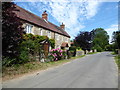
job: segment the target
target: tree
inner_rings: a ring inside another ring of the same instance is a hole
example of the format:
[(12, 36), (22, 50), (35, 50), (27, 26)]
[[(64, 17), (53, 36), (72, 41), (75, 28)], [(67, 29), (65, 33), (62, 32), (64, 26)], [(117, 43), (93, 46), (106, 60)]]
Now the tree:
[(115, 49), (119, 49), (118, 52), (120, 56), (120, 31), (115, 31), (117, 32), (113, 32), (113, 40), (112, 41), (115, 47)]
[(80, 32), (77, 36), (74, 41), (84, 50), (90, 50), (92, 46), (92, 36), (91, 32)]
[(116, 39), (118, 44), (118, 48), (120, 49), (120, 31), (119, 34), (118, 34)]
[(113, 38), (112, 42), (116, 44), (117, 47), (115, 47), (120, 49), (120, 31), (115, 31), (117, 32), (113, 32)]
[(97, 50), (97, 47), (102, 48), (100, 49), (105, 50), (106, 45), (110, 44), (109, 43), (109, 36), (106, 31), (102, 28), (96, 28), (97, 29), (93, 29), (91, 32), (93, 36), (93, 48), (94, 46)]
[(14, 12), (14, 11), (18, 11), (16, 8), (14, 3), (12, 2), (2, 2), (2, 53), (3, 57), (5, 57), (14, 58), (18, 56), (18, 52), (17, 48), (19, 44), (20, 44), (22, 40), (22, 36), (23, 32), (22, 23), (15, 13)]

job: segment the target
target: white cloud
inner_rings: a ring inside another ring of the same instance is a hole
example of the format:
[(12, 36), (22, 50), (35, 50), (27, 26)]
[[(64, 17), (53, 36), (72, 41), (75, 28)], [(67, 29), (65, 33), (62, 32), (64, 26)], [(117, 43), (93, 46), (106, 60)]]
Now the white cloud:
[[(42, 11), (43, 13), (43, 10), (47, 10), (47, 12), (48, 12), (60, 23), (64, 22), (62, 23), (64, 23), (66, 27), (66, 31), (72, 36), (72, 39), (74, 35), (75, 37), (79, 31), (85, 27), (83, 23), (84, 20), (86, 19), (90, 19), (96, 15), (98, 11), (99, 7), (99, 5), (102, 3), (97, 1), (99, 0), (80, 0), (80, 2), (74, 2), (70, 0), (58, 0), (60, 1), (56, 0), (58, 1), (54, 0), (45, 0), (47, 1), (41, 0), (43, 2), (33, 2), (29, 3), (29, 6), (31, 6), (32, 9), (32, 7), (34, 8), (38, 11), (40, 12)], [(30, 7), (28, 7), (29, 8), (30, 10)]]
[(109, 27), (110, 28), (105, 29), (110, 37), (109, 39), (109, 43), (111, 43), (112, 39), (112, 35), (114, 31), (118, 31), (118, 25), (116, 24), (114, 24)]
[(60, 23), (62, 23), (63, 22), (68, 30), (66, 28), (66, 30), (71, 36), (75, 36), (79, 31), (85, 27), (86, 26), (84, 26), (82, 21), (85, 19), (89, 19), (95, 16), (98, 10), (98, 8), (100, 4), (101, 3), (94, 0), (92, 0), (92, 2), (88, 0), (81, 0), (81, 2), (71, 2), (68, 0), (65, 1), (67, 2), (62, 2), (65, 0), (60, 0), (56, 2), (53, 2), (56, 0), (52, 0), (49, 2), (42, 2), (48, 6), (46, 7), (50, 7), (48, 8), (50, 9), (46, 8), (49, 13), (51, 13), (52, 16)]
[(91, 17), (95, 16), (98, 10), (98, 8), (100, 4), (100, 3), (94, 0), (90, 0), (89, 2), (88, 0), (88, 5), (86, 7), (86, 15), (85, 15), (87, 19), (91, 18)]
[[(43, 2), (43, 1), (50, 2), (51, 0), (15, 0), (15, 2)], [(69, 2), (70, 1), (70, 2), (82, 2), (83, 0), (52, 0), (52, 1), (57, 2), (61, 1), (61, 2)], [(98, 1), (98, 2), (119, 2), (119, 0), (94, 0), (94, 1)], [(10, 2), (11, 0), (2, 0), (3, 2)], [(86, 1), (92, 1), (92, 0), (86, 0)], [(85, 0), (84, 0), (85, 1)]]

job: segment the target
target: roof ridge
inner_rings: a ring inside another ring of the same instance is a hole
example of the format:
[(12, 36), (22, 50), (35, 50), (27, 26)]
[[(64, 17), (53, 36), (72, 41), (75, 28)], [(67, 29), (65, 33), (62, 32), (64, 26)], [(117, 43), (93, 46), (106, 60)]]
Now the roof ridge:
[(26, 11), (26, 12), (31, 14), (41, 19), (42, 20), (43, 20), (40, 16), (36, 15), (29, 11), (17, 5), (15, 5), (21, 9)]
[[(70, 37), (67, 32), (65, 32), (65, 29), (63, 33), (63, 29), (58, 26), (54, 24), (52, 22), (49, 22), (49, 21), (46, 22), (43, 18), (41, 18), (40, 16), (38, 16), (31, 12), (17, 5), (16, 5), (16, 8), (20, 9), (19, 12), (15, 11), (19, 18), (26, 21), (35, 24), (41, 27), (48, 29), (47, 29), (57, 33), (61, 34), (68, 37)], [(47, 22), (48, 22), (48, 23)]]

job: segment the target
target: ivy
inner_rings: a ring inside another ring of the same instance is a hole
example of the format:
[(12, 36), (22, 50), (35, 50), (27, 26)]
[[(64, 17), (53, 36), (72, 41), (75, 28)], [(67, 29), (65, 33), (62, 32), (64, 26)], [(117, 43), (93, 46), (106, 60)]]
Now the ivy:
[(54, 47), (55, 49), (55, 40), (53, 39), (49, 39), (50, 44), (53, 50)]

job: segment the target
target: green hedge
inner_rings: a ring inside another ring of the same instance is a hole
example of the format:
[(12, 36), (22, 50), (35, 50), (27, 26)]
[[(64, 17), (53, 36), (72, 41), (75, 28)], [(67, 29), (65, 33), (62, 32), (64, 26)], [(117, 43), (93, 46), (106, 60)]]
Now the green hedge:
[(6, 66), (12, 66), (14, 64), (21, 64), (29, 62), (34, 61), (36, 60), (36, 56), (40, 55), (39, 54), (40, 51), (41, 53), (41, 47), (40, 42), (41, 42), (47, 39), (47, 41), (48, 39), (50, 43), (52, 48), (56, 47), (55, 46), (55, 40), (54, 39), (50, 39), (46, 36), (35, 35), (31, 34), (24, 34), (23, 37), (23, 39), (21, 43), (18, 48), (19, 54), (17, 55), (19, 56), (14, 59), (9, 58), (11, 57), (3, 57), (3, 65)]
[(55, 40), (53, 39), (49, 39), (52, 49), (55, 48)]
[(72, 46), (70, 47), (69, 48), (69, 52), (71, 56), (75, 57), (76, 55), (76, 46)]

